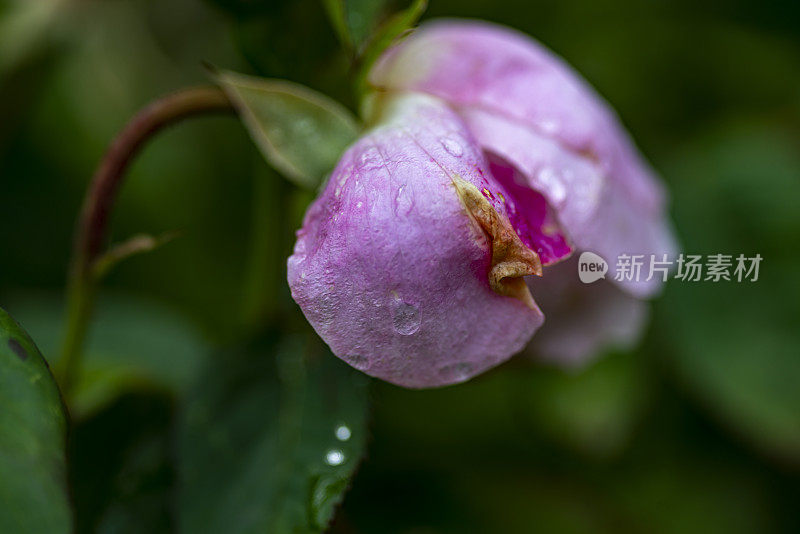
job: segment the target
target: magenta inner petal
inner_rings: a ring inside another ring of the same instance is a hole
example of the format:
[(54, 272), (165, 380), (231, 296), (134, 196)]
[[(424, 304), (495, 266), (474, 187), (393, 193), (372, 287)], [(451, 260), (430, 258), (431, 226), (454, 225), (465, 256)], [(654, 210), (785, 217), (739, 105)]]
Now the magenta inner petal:
[(501, 158), (494, 156), (489, 156), (490, 170), (499, 189), (494, 195), (490, 192), (484, 190), (484, 194), (491, 201), (505, 203), (507, 213), (510, 221), (523, 243), (538, 254), (543, 265), (551, 265), (569, 256), (573, 251), (551, 208), (543, 195), (523, 183), (524, 178), (513, 166)]

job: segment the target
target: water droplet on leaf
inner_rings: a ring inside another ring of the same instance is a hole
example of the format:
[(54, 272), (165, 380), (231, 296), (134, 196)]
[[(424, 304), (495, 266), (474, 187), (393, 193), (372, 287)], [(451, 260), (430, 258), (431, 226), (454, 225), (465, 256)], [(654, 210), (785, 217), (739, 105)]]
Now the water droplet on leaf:
[(350, 439), (351, 435), (350, 428), (345, 425), (339, 425), (335, 430), (335, 435), (338, 440), (342, 441), (346, 441)]
[(325, 456), (325, 460), (328, 465), (335, 466), (341, 465), (346, 459), (344, 453), (341, 451), (336, 449), (332, 449), (327, 452)]

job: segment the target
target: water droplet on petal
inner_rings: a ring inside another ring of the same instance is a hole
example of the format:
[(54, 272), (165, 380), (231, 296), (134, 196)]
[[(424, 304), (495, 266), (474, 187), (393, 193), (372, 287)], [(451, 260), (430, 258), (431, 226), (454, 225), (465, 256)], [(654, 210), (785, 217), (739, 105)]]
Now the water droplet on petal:
[(539, 122), (539, 126), (544, 133), (552, 135), (558, 132), (559, 126), (557, 121), (550, 119), (545, 119), (540, 121)]
[(359, 161), (361, 170), (366, 171), (373, 170), (382, 167), (384, 162), (378, 150), (374, 148), (369, 148), (361, 154)]
[[(316, 320), (319, 324), (325, 327), (329, 326), (335, 319), (338, 307), (338, 300), (331, 291), (324, 293), (316, 300), (314, 310), (313, 312)], [(327, 269), (323, 272), (326, 279), (330, 279), (332, 275), (331, 269)]]
[(557, 206), (561, 206), (566, 199), (567, 193), (561, 177), (556, 170), (550, 167), (543, 167), (538, 173), (537, 177), (549, 198), (547, 199)]
[(460, 142), (452, 138), (444, 138), (441, 142), (445, 150), (450, 154), (455, 157), (459, 157), (463, 155), (464, 150)]
[(365, 356), (354, 354), (350, 355), (343, 355), (342, 359), (353, 367), (357, 369), (362, 371), (366, 370), (369, 365), (369, 360)]
[(409, 194), (405, 185), (401, 185), (398, 189), (395, 198), (395, 212), (399, 214), (406, 215), (410, 213), (414, 205), (413, 197)]
[(325, 461), (328, 465), (335, 466), (341, 465), (346, 459), (344, 454), (342, 451), (335, 449), (331, 449), (326, 453), (325, 457)]
[(402, 335), (411, 335), (418, 331), (421, 323), (420, 313), (417, 307), (398, 299), (394, 304), (394, 313), (393, 318), (394, 328), (396, 332)]
[(466, 380), (468, 378), (472, 375), (473, 367), (471, 363), (464, 362), (448, 365), (441, 367), (438, 371), (441, 377), (450, 382), (454, 382)]

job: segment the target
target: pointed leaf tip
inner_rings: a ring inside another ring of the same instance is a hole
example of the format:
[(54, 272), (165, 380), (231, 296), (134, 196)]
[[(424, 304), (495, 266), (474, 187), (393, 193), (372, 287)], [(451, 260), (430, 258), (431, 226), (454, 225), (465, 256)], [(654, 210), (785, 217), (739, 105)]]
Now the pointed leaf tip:
[(260, 78), (229, 72), (220, 72), (217, 79), (235, 106), (251, 137), (271, 165), (298, 185), (312, 189), (316, 188), (333, 168), (346, 147), (355, 140), (360, 128), (353, 114), (337, 102), (324, 95), (304, 86), (283, 80)]

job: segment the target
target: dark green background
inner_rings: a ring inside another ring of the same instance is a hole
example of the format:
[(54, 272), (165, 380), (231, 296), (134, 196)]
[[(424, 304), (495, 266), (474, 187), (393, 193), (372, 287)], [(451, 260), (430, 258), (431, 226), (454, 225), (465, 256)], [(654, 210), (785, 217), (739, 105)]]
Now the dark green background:
[[(533, 35), (571, 63), (613, 106), (671, 190), (673, 218), (685, 253), (763, 255), (758, 283), (671, 283), (655, 307), (647, 337), (635, 352), (610, 354), (582, 372), (571, 374), (516, 360), (465, 385), (420, 393), (373, 382), (370, 447), (333, 526), (336, 532), (606, 532), (733, 533), (800, 532), (800, 68), (800, 9), (796, 2), (586, 1), (433, 1), (424, 17), (476, 17), (507, 24)], [(112, 136), (138, 108), (163, 92), (209, 80), (201, 62), (252, 74), (290, 79), (328, 94), (356, 110), (347, 61), (319, 1), (251, 0), (100, 0), (68, 2), (58, 16), (30, 30), (25, 48), (0, 68), (0, 303), (26, 327), (50, 360), (57, 340), (56, 322), (75, 218), (87, 181)], [(113, 218), (113, 237), (180, 229), (182, 236), (158, 251), (124, 262), (104, 284), (104, 293), (114, 300), (103, 333), (139, 324), (155, 351), (174, 354), (170, 329), (145, 326), (155, 313), (168, 314), (199, 344), (221, 345), (276, 317), (306, 330), (284, 284), (284, 265), (309, 194), (295, 190), (267, 166), (235, 118), (203, 118), (158, 136), (134, 165)], [(122, 382), (93, 413), (74, 421), (71, 477), (79, 482), (73, 494), (80, 531), (141, 531), (141, 524), (166, 529), (174, 524), (173, 419), (183, 396)], [(100, 468), (94, 464), (91, 446), (116, 450)], [(123, 304), (135, 293), (142, 308)], [(364, 21), (373, 10), (364, 2)]]

